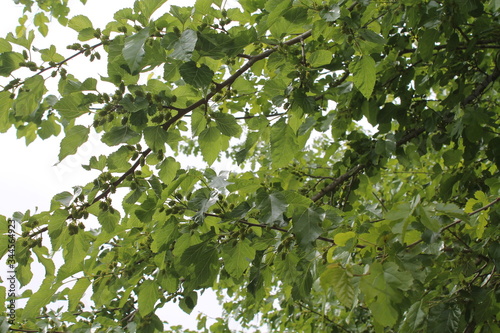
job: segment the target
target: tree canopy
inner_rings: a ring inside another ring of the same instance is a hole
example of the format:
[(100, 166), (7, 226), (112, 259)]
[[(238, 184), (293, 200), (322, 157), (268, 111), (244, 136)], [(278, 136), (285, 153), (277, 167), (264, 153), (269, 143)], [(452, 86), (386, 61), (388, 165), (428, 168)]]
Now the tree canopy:
[[(15, 246), (16, 278), (22, 287), (34, 279), (31, 267), (36, 261), (44, 266), (45, 275), (38, 290), (25, 290), (18, 298), (27, 300), (26, 306), (16, 309), (15, 323), (9, 323), (6, 287), (0, 287), (1, 333), (11, 329), (24, 332), (162, 332), (166, 319), (157, 314), (166, 303), (175, 302), (187, 313), (193, 309), (201, 292), (209, 287), (219, 294), (226, 315), (213, 323), (200, 316), (198, 331), (227, 332), (230, 317), (247, 330), (259, 318), (259, 326), (275, 331), (320, 332), (500, 332), (500, 203), (500, 106), (498, 97), (500, 69), (500, 4), (498, 0), (406, 0), (398, 1), (338, 0), (241, 0), (234, 8), (221, 1), (196, 0), (191, 7), (164, 6), (165, 0), (137, 0), (132, 8), (117, 10), (112, 21), (97, 28), (91, 18), (72, 12), (68, 0), (17, 0), (25, 10), (13, 32), (0, 39), (0, 132), (14, 129), (27, 144), (54, 136), (61, 137), (60, 161), (76, 153), (94, 132), (115, 152), (92, 157), (80, 170), (98, 170), (96, 179), (53, 196), (49, 210), (1, 216), (1, 244), (8, 244), (8, 220), (19, 224)], [(77, 32), (66, 49), (38, 45), (49, 33), (49, 21)], [(76, 77), (72, 64), (75, 58), (88, 58), (87, 77)], [(235, 166), (227, 173), (212, 166), (223, 159)], [(107, 73), (92, 72), (94, 63), (106, 63)], [(197, 166), (188, 168), (183, 162), (187, 156)], [(369, 130), (359, 124), (363, 118), (373, 127)], [(2, 246), (0, 254), (5, 260), (10, 252)], [(90, 304), (82, 302), (85, 293), (90, 296)]]

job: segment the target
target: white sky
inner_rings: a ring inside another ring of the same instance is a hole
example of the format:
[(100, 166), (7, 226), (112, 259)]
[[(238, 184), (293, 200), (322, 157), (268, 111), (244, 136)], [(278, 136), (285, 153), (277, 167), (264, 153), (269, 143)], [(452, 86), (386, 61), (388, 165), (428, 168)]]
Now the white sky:
[[(9, 217), (16, 211), (24, 212), (29, 209), (33, 212), (37, 207), (42, 211), (48, 209), (51, 198), (56, 194), (63, 191), (71, 191), (72, 186), (84, 185), (95, 178), (96, 173), (88, 172), (81, 168), (80, 164), (87, 164), (90, 157), (108, 151), (113, 151), (100, 142), (98, 137), (91, 135), (88, 143), (81, 147), (76, 155), (69, 156), (58, 165), (54, 166), (58, 161), (59, 145), (61, 137), (44, 140), (38, 139), (26, 147), (24, 139), (17, 140), (15, 130), (11, 130), (0, 135), (0, 214)], [(172, 325), (182, 324), (185, 328), (196, 329), (196, 317), (200, 311), (212, 319), (222, 315), (222, 311), (215, 299), (213, 292), (207, 291), (203, 297), (199, 297), (198, 304), (191, 315), (187, 315), (174, 304), (165, 306), (158, 314), (162, 320), (166, 320)], [(79, 0), (70, 0), (71, 11), (69, 17), (81, 14), (88, 16), (93, 22), (94, 27), (104, 28), (106, 22), (110, 21), (116, 10), (133, 5), (134, 0), (88, 0), (84, 7)], [(55, 43), (59, 53), (66, 57), (74, 52), (64, 47), (77, 41), (76, 32), (68, 28), (64, 33), (57, 22), (49, 28), (49, 36), (45, 39), (36, 37), (34, 45), (41, 50)], [(22, 14), (22, 7), (14, 4), (14, 0), (2, 0), (2, 7), (0, 14), (0, 37), (4, 37), (9, 32), (13, 31), (17, 25), (17, 20)], [(89, 63), (84, 59), (76, 59), (69, 64), (70, 72), (74, 74), (75, 68), (81, 68), (81, 79), (89, 75)], [(193, 0), (179, 0), (166, 3), (184, 6), (192, 4)], [(8, 82), (9, 78), (0, 77), (2, 83)], [(91, 75), (98, 78), (92, 69)], [(159, 11), (167, 10), (163, 8)]]

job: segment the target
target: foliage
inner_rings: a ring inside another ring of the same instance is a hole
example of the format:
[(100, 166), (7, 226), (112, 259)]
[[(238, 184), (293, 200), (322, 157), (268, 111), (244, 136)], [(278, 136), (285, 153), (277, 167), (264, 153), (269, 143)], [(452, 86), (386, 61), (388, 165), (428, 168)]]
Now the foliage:
[[(50, 211), (17, 213), (13, 217), (23, 228), (16, 247), (19, 283), (25, 287), (33, 278), (30, 267), (37, 260), (46, 268), (41, 288), (20, 295), (28, 304), (17, 312), (17, 330), (157, 332), (164, 329), (156, 311), (172, 300), (189, 313), (203, 290), (210, 287), (220, 293), (227, 315), (248, 328), (257, 315), (271, 331), (327, 332), (499, 332), (500, 294), (499, 286), (500, 154), (498, 85), (500, 36), (499, 2), (495, 0), (393, 1), (241, 0), (237, 8), (225, 8), (222, 1), (197, 0), (193, 7), (161, 7), (166, 0), (137, 0), (133, 8), (122, 8), (104, 28), (93, 27), (92, 18), (71, 14), (67, 1), (19, 0), (27, 12), (14, 32), (0, 40), (0, 75), (5, 78), (0, 98), (0, 132), (13, 128), (26, 142), (61, 135), (60, 160), (74, 153), (96, 130), (104, 144), (116, 148), (112, 154), (92, 157), (84, 168), (101, 172), (94, 181), (53, 197)], [(78, 40), (67, 49), (36, 49), (36, 37), (48, 34), (49, 16), (78, 33)], [(71, 60), (86, 56), (90, 62), (107, 61), (106, 76), (79, 80), (72, 73)], [(210, 326), (202, 316), (199, 331), (228, 332), (227, 320), (220, 318)], [(210, 166), (223, 158), (238, 166), (227, 177)], [(203, 160), (197, 168), (185, 168), (182, 155)], [(371, 133), (356, 123), (364, 117), (375, 128)], [(80, 303), (85, 292), (91, 292), (92, 306)], [(57, 311), (46, 307), (59, 300), (66, 305)], [(63, 265), (53, 264), (56, 253), (62, 253)]]

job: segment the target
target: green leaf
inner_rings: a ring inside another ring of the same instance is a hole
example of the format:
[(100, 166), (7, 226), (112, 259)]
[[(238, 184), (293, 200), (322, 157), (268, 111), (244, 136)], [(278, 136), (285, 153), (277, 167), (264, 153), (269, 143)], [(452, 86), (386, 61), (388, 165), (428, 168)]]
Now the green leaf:
[(314, 67), (318, 67), (330, 64), (333, 58), (333, 56), (332, 52), (325, 50), (317, 50), (312, 53), (308, 59), (309, 64)]
[(14, 102), (14, 108), (17, 116), (25, 117), (30, 115), (38, 109), (41, 103), (44, 94), (46, 90), (44, 83), (45, 81), (41, 75), (36, 75), (26, 79), (22, 90), (19, 95)]
[(448, 150), (443, 153), (443, 158), (445, 166), (451, 167), (459, 163), (462, 159), (463, 152), (459, 150), (455, 150), (451, 149), (452, 150)]
[(190, 29), (186, 29), (176, 41), (167, 46), (168, 49), (173, 49), (173, 52), (168, 55), (171, 58), (183, 61), (190, 61), (198, 39), (196, 32)]
[(6, 91), (2, 91), (1, 93), (0, 91), (0, 133), (3, 133), (7, 131), (11, 126), (9, 119), (10, 110), (13, 104), (13, 100), (10, 97), (10, 93)]
[(98, 159), (94, 156), (91, 157), (89, 162), (89, 166), (90, 168), (102, 171), (105, 168), (106, 164), (106, 156), (102, 155), (100, 155)]
[(280, 279), (288, 284), (292, 284), (297, 280), (301, 273), (297, 269), (300, 260), (295, 253), (289, 253), (285, 256), (280, 258), (276, 263), (276, 268), (279, 275)]
[(205, 88), (209, 86), (213, 79), (214, 73), (207, 65), (203, 64), (199, 67), (194, 61), (190, 61), (181, 65), (179, 69), (180, 74), (183, 80), (187, 83), (197, 88)]
[(58, 111), (60, 115), (68, 120), (74, 119), (88, 112), (88, 108), (84, 102), (84, 94), (80, 93), (75, 93), (62, 97), (53, 107)]
[(95, 91), (97, 86), (97, 80), (93, 78), (88, 78), (82, 83), (75, 78), (68, 77), (65, 81), (61, 80), (59, 85), (59, 89), (63, 95), (67, 95), (75, 92), (88, 91)]
[(353, 82), (356, 87), (363, 95), (367, 100), (371, 97), (375, 85), (376, 77), (376, 65), (374, 60), (371, 56), (363, 55), (362, 57), (352, 64), (351, 63), (350, 69), (353, 74)]
[(46, 139), (52, 136), (58, 136), (61, 130), (61, 126), (56, 122), (56, 118), (54, 115), (50, 115), (47, 120), (42, 120), (42, 123), (41, 123), (37, 133), (41, 139)]
[(254, 258), (256, 253), (255, 249), (250, 246), (250, 242), (246, 239), (238, 241), (234, 247), (229, 245), (225, 246), (223, 250), (222, 254), (224, 261), (224, 266), (228, 273), (232, 276), (237, 279), (241, 277), (250, 264)]
[[(113, 146), (117, 145), (121, 143), (129, 143), (134, 139), (138, 139), (140, 136), (138, 133), (132, 130), (127, 126), (118, 126), (113, 128), (102, 136), (101, 141), (105, 143), (109, 146)], [(134, 144), (137, 141), (133, 140)]]
[(409, 333), (418, 332), (422, 327), (425, 322), (426, 314), (423, 308), (424, 304), (423, 299), (411, 305), (407, 312), (399, 331), (402, 332), (407, 332)]
[(72, 287), (69, 291), (68, 294), (68, 302), (69, 300), (68, 310), (73, 312), (77, 310), (80, 301), (84, 294), (90, 286), (91, 284), (91, 280), (87, 278), (80, 278)]
[(184, 24), (191, 16), (192, 12), (190, 8), (185, 7), (181, 7), (173, 5), (170, 8), (170, 12), (174, 17), (178, 19), (180, 23), (184, 25)]
[(199, 110), (196, 110), (192, 112), (191, 117), (191, 128), (192, 132), (194, 135), (198, 135), (206, 128), (207, 124), (207, 120), (204, 112), (203, 112)]
[(56, 52), (56, 47), (53, 45), (52, 45), (47, 49), (40, 50), (42, 60), (46, 61), (47, 62), (53, 61), (54, 62), (60, 62), (64, 60), (64, 57)]
[(143, 0), (141, 1), (136, 1), (135, 3), (139, 8), (140, 12), (145, 16), (145, 18), (149, 20), (154, 12), (160, 8), (167, 0)]
[(55, 282), (55, 277), (50, 275), (45, 277), (41, 284), (41, 285), (37, 292), (30, 296), (27, 303), (23, 309), (21, 320), (32, 318), (39, 316), (41, 309), (49, 303), (52, 297), (57, 290), (61, 283), (59, 282)]
[(202, 188), (193, 193), (188, 203), (188, 208), (196, 212), (192, 219), (197, 223), (202, 224), (205, 218), (205, 214), (209, 209), (210, 207), (216, 203), (216, 198), (213, 197), (211, 191), (206, 188)]
[(292, 219), (293, 220), (292, 229), (297, 238), (298, 241), (301, 246), (309, 246), (320, 236), (323, 231), (321, 227), (322, 217), (323, 213), (321, 209), (308, 207), (308, 208), (302, 210), (295, 213)]
[(220, 113), (214, 113), (210, 116), (215, 120), (217, 128), (219, 129), (222, 134), (230, 137), (237, 136), (241, 133), (241, 128), (238, 124), (234, 116), (224, 113), (218, 112)]
[(211, 6), (213, 2), (212, 0), (196, 0), (194, 7), (195, 8), (197, 13), (204, 15), (208, 14), (210, 12)]
[(80, 146), (88, 140), (89, 132), (89, 128), (81, 125), (76, 125), (67, 130), (65, 137), (61, 140), (60, 146), (59, 161), (62, 161), (66, 156), (75, 154)]
[(83, 231), (79, 231), (76, 235), (72, 235), (65, 239), (63, 245), (63, 251), (64, 263), (61, 267), (58, 272), (58, 281), (61, 281), (81, 270), (83, 267), (83, 259), (87, 256), (88, 244), (89, 240)]
[(141, 285), (139, 289), (138, 296), (138, 309), (141, 316), (145, 316), (151, 313), (154, 309), (155, 304), (159, 298), (159, 292), (158, 294), (159, 289), (157, 283), (151, 280), (145, 280)]
[(256, 202), (257, 206), (261, 213), (258, 219), (263, 223), (268, 225), (272, 225), (283, 221), (283, 214), (286, 210), (288, 206), (285, 198), (282, 193), (278, 192), (273, 193), (269, 194), (265, 189), (260, 188), (257, 192)]
[(386, 44), (386, 41), (382, 36), (371, 30), (365, 29), (363, 29), (359, 31), (360, 36), (364, 39), (370, 42), (383, 45)]
[(392, 221), (397, 221), (406, 220), (412, 213), (412, 208), (410, 204), (410, 203), (405, 202), (397, 205), (394, 205), (390, 211), (385, 215), (385, 219)]
[(78, 36), (78, 40), (83, 41), (87, 41), (92, 39), (95, 38), (94, 33), (95, 35), (95, 30), (92, 28), (86, 28), (79, 32)]
[(44, 267), (46, 276), (52, 275), (53, 276), (55, 272), (55, 265), (51, 257), (50, 257), (48, 249), (45, 247), (40, 247), (36, 246), (38, 247), (33, 248), (33, 251), (36, 255), (38, 262), (42, 264)]
[(355, 290), (353, 282), (353, 278), (352, 274), (348, 270), (338, 266), (334, 265), (330, 265), (320, 276), (320, 281), (322, 288), (326, 290), (330, 287), (334, 290), (336, 298), (345, 306), (349, 308), (353, 306), (355, 298)]
[(403, 291), (410, 289), (413, 281), (409, 272), (401, 272), (396, 264), (392, 262), (387, 262), (383, 264), (376, 262), (371, 265), (369, 275), (363, 276), (361, 280), (360, 287), (365, 294), (365, 299), (373, 315), (376, 322), (383, 326), (391, 326), (396, 323), (399, 315), (396, 309), (396, 304), (400, 303), (404, 297)]
[(419, 216), (421, 221), (424, 226), (434, 232), (438, 232), (440, 229), (440, 224), (438, 219), (432, 217), (431, 215), (431, 211), (427, 208), (419, 204), (416, 208), (416, 212)]
[(109, 155), (106, 161), (107, 167), (113, 172), (123, 172), (127, 171), (130, 167), (129, 159), (132, 157), (132, 151), (125, 146), (121, 146), (118, 150), (114, 152)]
[(218, 128), (214, 127), (208, 127), (200, 133), (198, 142), (199, 142), (200, 149), (203, 155), (204, 160), (210, 165), (216, 160), (222, 148), (221, 134)]
[(145, 128), (143, 132), (144, 134), (144, 138), (148, 146), (154, 151), (165, 150), (165, 143), (167, 142), (168, 138), (167, 132), (160, 126), (151, 126)]
[(180, 61), (174, 61), (171, 63), (165, 63), (164, 66), (164, 72), (163, 76), (164, 80), (173, 82), (178, 80), (180, 79), (179, 68), (181, 66), (176, 63)]
[(167, 157), (160, 165), (158, 174), (161, 180), (164, 184), (168, 184), (172, 182), (176, 175), (178, 170), (180, 169), (180, 163), (176, 161), (173, 157)]
[(119, 212), (115, 210), (112, 213), (109, 209), (104, 211), (100, 211), (98, 218), (99, 222), (107, 233), (113, 233), (116, 227), (120, 220), (120, 216)]
[(71, 18), (68, 22), (68, 27), (78, 32), (79, 32), (87, 28), (91, 28), (93, 27), (92, 22), (89, 18), (83, 15), (78, 15)]
[[(465, 209), (461, 209), (460, 207), (453, 203), (445, 203), (447, 204), (440, 203), (436, 204), (435, 208), (437, 212), (441, 213), (448, 216), (462, 220), (467, 221), (469, 220), (469, 214), (466, 214), (473, 211), (472, 209), (468, 210), (469, 203), (476, 199), (469, 199), (469, 200), (466, 205)], [(488, 202), (484, 203), (483, 201), (483, 204), (487, 204)]]
[(461, 316), (461, 310), (457, 305), (453, 304), (445, 304), (441, 303), (431, 308), (429, 312), (429, 316), (427, 324), (427, 332), (432, 333), (448, 333), (457, 332), (459, 327)]
[(340, 9), (339, 4), (334, 4), (326, 11), (322, 11), (320, 14), (323, 19), (327, 22), (334, 22), (340, 17), (341, 13)]
[(141, 64), (145, 54), (144, 47), (145, 42), (149, 37), (149, 28), (145, 28), (133, 35), (126, 38), (124, 44), (122, 54), (130, 70), (133, 75), (138, 73), (142, 68)]
[(282, 39), (286, 36), (293, 34), (299, 34), (303, 32), (303, 28), (299, 22), (289, 20), (284, 17), (280, 16), (274, 22), (270, 21), (272, 24), (270, 30), (272, 36), (277, 39)]
[(185, 312), (188, 314), (190, 314), (196, 305), (198, 299), (197, 294), (197, 293), (193, 291), (191, 292), (190, 292), (181, 299), (179, 303), (179, 307)]
[(192, 289), (196, 289), (204, 287), (210, 287), (215, 279), (217, 272), (219, 255), (215, 247), (210, 244), (204, 242), (189, 247), (182, 253), (181, 261), (185, 266), (194, 268), (194, 274), (190, 276), (188, 284)]
[(291, 110), (299, 117), (301, 118), (304, 114), (311, 114), (314, 112), (315, 108), (315, 102), (314, 97), (310, 96), (307, 96), (304, 92), (296, 91), (293, 95), (293, 101), (291, 106)]
[[(52, 241), (52, 246), (53, 250), (59, 249), (59, 245), (60, 237), (63, 233), (63, 231), (66, 226), (66, 219), (70, 213), (68, 211), (61, 209), (56, 209), (50, 218), (48, 225), (48, 232), (50, 237)], [(68, 193), (72, 197), (71, 193), (67, 192), (62, 192), (64, 193), (63, 197), (68, 196)]]
[(268, 21), (272, 23), (282, 15), (287, 9), (291, 7), (291, 0), (284, 0), (286, 1), (278, 0), (267, 0), (265, 4), (265, 9), (269, 12)]
[(356, 235), (354, 232), (350, 231), (349, 232), (341, 233), (336, 234), (334, 237), (334, 242), (339, 246), (345, 246), (348, 241), (356, 237)]
[(22, 54), (15, 52), (5, 52), (0, 54), (0, 75), (6, 77), (10, 76), (12, 72), (19, 68), (20, 68), (20, 63), (24, 62), (24, 58)]
[(12, 45), (5, 39), (4, 38), (0, 38), (0, 53), (11, 52), (12, 50)]
[(151, 246), (152, 251), (157, 253), (163, 245), (168, 244), (175, 239), (178, 234), (177, 219), (172, 215), (167, 222), (161, 228), (156, 230), (156, 232), (152, 235), (153, 239)]
[(66, 191), (59, 193), (54, 196), (53, 199), (54, 200), (61, 203), (62, 204), (67, 207), (70, 205), (73, 199), (73, 194), (67, 191)]
[(279, 168), (284, 167), (290, 163), (293, 159), (295, 155), (299, 148), (296, 135), (290, 126), (286, 123), (284, 119), (282, 118), (272, 126), (271, 131), (271, 153), (272, 163), (275, 168)]
[(424, 61), (428, 61), (432, 57), (436, 41), (437, 41), (439, 37), (439, 33), (437, 30), (433, 29), (426, 29), (418, 41), (418, 45), (417, 49), (420, 55)]

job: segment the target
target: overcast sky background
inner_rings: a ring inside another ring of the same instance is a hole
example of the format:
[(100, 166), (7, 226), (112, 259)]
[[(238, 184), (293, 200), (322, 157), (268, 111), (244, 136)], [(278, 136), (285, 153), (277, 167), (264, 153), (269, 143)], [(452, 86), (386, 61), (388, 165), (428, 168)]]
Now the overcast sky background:
[[(116, 150), (106, 146), (99, 141), (99, 136), (91, 134), (88, 142), (79, 149), (77, 154), (66, 157), (61, 163), (57, 164), (61, 137), (42, 140), (38, 138), (27, 147), (24, 138), (17, 139), (15, 130), (11, 129), (6, 133), (0, 133), (0, 214), (9, 217), (16, 211), (24, 212), (29, 209), (33, 213), (38, 207), (38, 211), (47, 210), (54, 195), (63, 191), (71, 191), (73, 186), (84, 185), (93, 180), (98, 173), (88, 172), (81, 168), (81, 164), (87, 164), (91, 156), (107, 153)], [(71, 10), (69, 17), (82, 14), (88, 16), (92, 21), (95, 28), (104, 28), (106, 23), (112, 20), (113, 14), (119, 9), (133, 6), (134, 0), (88, 0), (84, 7), (79, 0), (69, 0)], [(158, 314), (162, 320), (167, 320), (171, 326), (181, 324), (185, 327), (196, 330), (196, 318), (200, 311), (212, 319), (222, 315), (222, 311), (215, 299), (213, 292), (208, 291), (200, 300), (191, 315), (187, 315), (174, 304), (168, 305)], [(65, 57), (72, 55), (74, 51), (65, 49), (67, 45), (77, 42), (77, 33), (69, 28), (65, 29), (56, 22), (49, 25), (49, 35), (45, 38), (35, 37), (34, 46), (41, 50), (53, 44), (57, 46), (57, 51)], [(22, 14), (22, 6), (15, 4), (13, 0), (3, 0), (0, 12), (0, 37), (4, 37), (9, 32), (13, 32)], [(70, 61), (68, 68), (70, 72), (83, 81), (89, 75), (99, 79), (98, 73), (105, 75), (105, 61), (91, 63), (83, 56)], [(173, 4), (182, 6), (191, 5), (195, 0), (173, 0), (166, 3), (155, 15), (156, 17), (168, 10), (168, 6)], [(32, 265), (35, 271), (40, 270), (39, 275), (35, 274), (33, 281), (28, 287), (33, 288), (43, 279), (43, 268)], [(11, 79), (0, 77), (0, 84), (4, 84)], [(54, 91), (58, 78), (50, 80)], [(196, 161), (188, 161), (193, 166)]]

